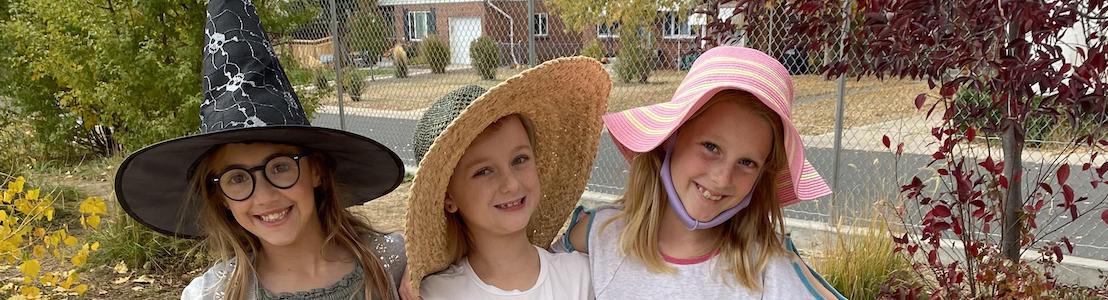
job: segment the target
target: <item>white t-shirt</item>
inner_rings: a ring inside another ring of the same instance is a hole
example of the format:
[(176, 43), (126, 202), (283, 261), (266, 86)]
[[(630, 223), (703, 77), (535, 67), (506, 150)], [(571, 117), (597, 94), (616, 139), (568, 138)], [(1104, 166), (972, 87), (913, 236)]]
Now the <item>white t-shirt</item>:
[(618, 213), (619, 209), (600, 209), (595, 214), (588, 240), (588, 245), (596, 299), (810, 299), (836, 299), (834, 295), (819, 286), (804, 282), (801, 276), (810, 274), (803, 262), (788, 256), (779, 256), (771, 258), (762, 273), (762, 291), (752, 291), (739, 284), (729, 272), (720, 269), (717, 252), (700, 258), (686, 260), (666, 259), (670, 266), (676, 269), (676, 274), (655, 273), (650, 271), (642, 264), (622, 253), (619, 247), (619, 234), (625, 223), (621, 220), (616, 220), (605, 226)]
[(514, 290), (506, 291), (485, 283), (475, 274), (466, 257), (445, 270), (424, 278), (420, 291), (421, 296), (426, 300), (441, 299), (593, 299), (588, 257), (580, 253), (551, 253), (539, 247), (535, 247), (540, 259), (540, 271), (534, 286), (524, 291)]

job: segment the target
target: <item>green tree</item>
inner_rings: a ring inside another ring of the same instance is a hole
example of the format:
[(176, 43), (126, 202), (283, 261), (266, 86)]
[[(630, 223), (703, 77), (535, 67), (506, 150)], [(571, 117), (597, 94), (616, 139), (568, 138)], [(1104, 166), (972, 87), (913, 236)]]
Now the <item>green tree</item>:
[(580, 31), (592, 28), (599, 24), (609, 24), (620, 21), (621, 27), (630, 28), (651, 28), (660, 15), (659, 10), (671, 10), (676, 9), (680, 15), (684, 15), (692, 6), (702, 1), (673, 0), (552, 0), (546, 3), (555, 12), (568, 28), (574, 31)]
[(488, 80), (494, 79), (496, 74), (496, 70), (500, 62), (499, 51), (493, 39), (488, 36), (482, 36), (471, 42), (469, 53), (473, 60), (474, 66), (478, 73), (483, 79)]
[(391, 40), (393, 32), (392, 22), (379, 12), (377, 6), (364, 3), (355, 15), (347, 21), (347, 45), (354, 51), (360, 52), (364, 58), (366, 58), (371, 65), (375, 64), (386, 51), (391, 48)]
[[(1, 0), (8, 8), (9, 18), (0, 20), (0, 56), (0, 94), (35, 127), (38, 141), (55, 150), (83, 150), (108, 155), (123, 149), (133, 149), (165, 139), (194, 132), (198, 127), (198, 109), (201, 98), (200, 54), (204, 46), (205, 0), (93, 1), (81, 5), (51, 0)], [(267, 28), (287, 31), (305, 20), (303, 14), (293, 13), (293, 4), (303, 1), (266, 0), (255, 1)], [(310, 113), (315, 107), (305, 103)]]

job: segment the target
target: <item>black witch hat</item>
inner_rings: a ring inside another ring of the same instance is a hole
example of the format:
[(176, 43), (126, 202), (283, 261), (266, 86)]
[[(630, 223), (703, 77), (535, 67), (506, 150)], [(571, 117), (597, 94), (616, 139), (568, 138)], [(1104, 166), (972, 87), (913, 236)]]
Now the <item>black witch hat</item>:
[(200, 134), (165, 141), (142, 149), (129, 156), (118, 169), (115, 183), (117, 199), (127, 213), (141, 223), (161, 233), (181, 237), (198, 237), (203, 234), (198, 221), (199, 204), (186, 201), (192, 169), (204, 155), (217, 146), (229, 143), (264, 142), (298, 145), (326, 155), (334, 162), (336, 181), (341, 188), (340, 200), (343, 207), (363, 203), (392, 191), (403, 179), (403, 165), (395, 153), (378, 142), (353, 133), (311, 125), (266, 36), (255, 8), (248, 0), (211, 0), (208, 5), (203, 62), (203, 87), (204, 99), (200, 107)]

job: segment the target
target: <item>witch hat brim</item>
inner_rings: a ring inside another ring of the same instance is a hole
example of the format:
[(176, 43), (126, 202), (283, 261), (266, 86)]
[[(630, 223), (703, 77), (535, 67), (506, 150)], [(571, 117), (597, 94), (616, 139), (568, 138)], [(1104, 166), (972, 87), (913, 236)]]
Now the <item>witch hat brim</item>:
[(379, 197), (393, 190), (401, 183), (404, 176), (403, 164), (395, 153), (376, 141), (350, 132), (320, 127), (292, 125), (283, 125), (237, 129), (197, 135), (170, 140), (147, 147), (134, 153), (123, 162), (117, 172), (115, 184), (117, 199), (124, 210), (134, 219), (160, 233), (185, 238), (197, 238), (203, 235), (199, 222), (200, 203), (194, 203), (187, 200), (189, 192), (189, 177), (201, 157), (219, 145), (231, 143), (275, 143), (295, 145), (326, 153), (335, 163), (335, 179), (340, 188), (340, 204), (344, 207), (360, 204)]

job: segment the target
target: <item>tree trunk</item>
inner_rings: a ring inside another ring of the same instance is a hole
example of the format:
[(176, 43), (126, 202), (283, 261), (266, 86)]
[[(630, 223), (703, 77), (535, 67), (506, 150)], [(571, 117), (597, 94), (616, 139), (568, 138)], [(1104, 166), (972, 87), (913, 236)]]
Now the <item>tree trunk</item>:
[(1025, 139), (1023, 124), (1013, 119), (1009, 119), (1002, 137), (1002, 142), (1004, 150), (1004, 175), (1008, 180), (1008, 186), (1003, 203), (1003, 225), (1001, 249), (1004, 257), (1016, 262), (1020, 257), (1020, 245), (1022, 222), (1022, 161), (1021, 157)]

